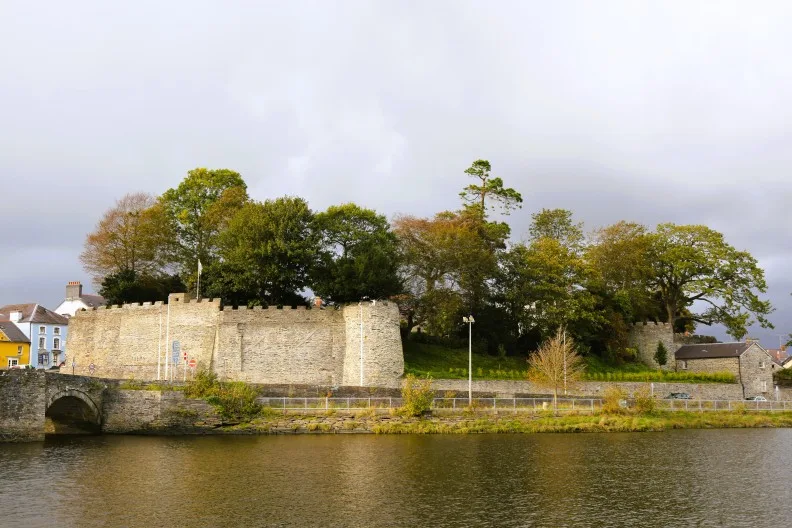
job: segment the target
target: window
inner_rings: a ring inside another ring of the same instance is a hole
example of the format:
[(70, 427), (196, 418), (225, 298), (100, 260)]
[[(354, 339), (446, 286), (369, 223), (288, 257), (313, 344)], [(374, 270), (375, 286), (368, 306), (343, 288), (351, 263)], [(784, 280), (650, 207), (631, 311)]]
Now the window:
[(759, 368), (762, 369), (766, 368), (766, 363), (763, 361), (762, 360), (759, 364)]
[(46, 327), (44, 326), (40, 326), (39, 329), (39, 334), (46, 334)]
[(684, 370), (685, 370), (688, 368), (687, 361), (683, 360), (681, 361), (680, 362), (680, 368)]
[(8, 367), (10, 368), (18, 366), (18, 359), (14, 358), (9, 358), (8, 361)]
[(18, 355), (22, 355), (23, 351), (23, 347), (24, 346), (20, 345), (18, 347)]
[(761, 381), (760, 383), (761, 389), (759, 389), (763, 392), (767, 392), (767, 381)]
[(40, 337), (39, 339), (39, 343), (38, 348), (41, 349), (45, 349), (46, 347), (46, 338), (44, 337)]
[(38, 365), (47, 365), (49, 362), (49, 355), (47, 354), (39, 354), (38, 357)]
[(61, 328), (59, 327), (54, 327), (53, 331), (54, 335), (60, 335), (61, 331)]
[(53, 350), (59, 350), (60, 348), (60, 338), (57, 338), (57, 337), (53, 339)]

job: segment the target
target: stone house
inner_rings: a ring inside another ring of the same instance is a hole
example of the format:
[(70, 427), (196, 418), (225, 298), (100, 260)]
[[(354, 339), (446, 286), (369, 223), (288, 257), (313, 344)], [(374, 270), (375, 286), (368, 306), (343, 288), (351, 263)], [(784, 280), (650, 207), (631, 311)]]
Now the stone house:
[(675, 352), (676, 368), (677, 372), (694, 372), (705, 373), (728, 372), (733, 374), (741, 386), (744, 397), (764, 396), (771, 400), (774, 389), (773, 372), (780, 367), (769, 354), (758, 342), (743, 342), (681, 345)]

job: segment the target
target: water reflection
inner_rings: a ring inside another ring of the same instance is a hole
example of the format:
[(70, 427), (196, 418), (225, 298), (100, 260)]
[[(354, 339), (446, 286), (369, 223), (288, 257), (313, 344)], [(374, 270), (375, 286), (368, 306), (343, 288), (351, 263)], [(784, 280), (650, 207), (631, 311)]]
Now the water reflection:
[(792, 440), (792, 430), (725, 430), (634, 434), (415, 436), (340, 435), (281, 437), (89, 437), (51, 438), (41, 444), (0, 445), (0, 495), (23, 500), (5, 500), (0, 526), (152, 526), (544, 526), (781, 526), (791, 524), (785, 506), (789, 500), (789, 458), (786, 447)]

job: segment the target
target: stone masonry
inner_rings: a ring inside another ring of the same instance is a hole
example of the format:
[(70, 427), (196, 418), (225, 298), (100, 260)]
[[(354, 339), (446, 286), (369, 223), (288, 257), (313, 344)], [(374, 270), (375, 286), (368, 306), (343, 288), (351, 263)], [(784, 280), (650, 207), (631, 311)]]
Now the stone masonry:
[[(361, 385), (361, 342), (363, 360), (362, 385), (387, 385), (398, 382), (404, 368), (397, 307), (392, 303), (380, 301), (329, 309), (223, 308), (218, 300), (192, 300), (184, 293), (170, 295), (168, 303), (142, 303), (79, 312), (70, 320), (67, 346), (75, 362), (74, 373), (108, 378), (148, 380), (173, 378), (180, 379), (184, 376), (183, 353), (196, 360), (198, 367), (213, 371), (222, 379), (245, 381), (252, 383), (278, 383), (344, 385)], [(174, 341), (179, 343), (179, 363), (174, 371), (171, 361)], [(63, 369), (67, 373), (73, 372), (70, 364)]]
[[(651, 322), (647, 323), (637, 323), (630, 329), (629, 336), (629, 347), (637, 349), (640, 361), (649, 366), (656, 369), (671, 370), (675, 369), (674, 353), (679, 345), (674, 343), (674, 335), (672, 326), (668, 323), (658, 323)], [(667, 350), (667, 360), (666, 364), (662, 366), (657, 363), (654, 358), (658, 345), (661, 341)]]
[(754, 343), (738, 357), (704, 358), (689, 359), (676, 361), (678, 371), (699, 372), (728, 372), (733, 374), (742, 388), (745, 397), (762, 396), (772, 399), (774, 388), (773, 373), (777, 365), (772, 361), (772, 357), (760, 346)]

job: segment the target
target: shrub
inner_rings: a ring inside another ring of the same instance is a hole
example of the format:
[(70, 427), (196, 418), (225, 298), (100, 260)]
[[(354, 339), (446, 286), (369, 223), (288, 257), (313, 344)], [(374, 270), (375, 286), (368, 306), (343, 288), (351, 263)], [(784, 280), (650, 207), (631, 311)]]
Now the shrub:
[(213, 405), (223, 419), (235, 421), (249, 421), (260, 413), (262, 409), (261, 405), (256, 401), (259, 394), (257, 390), (243, 382), (232, 382), (222, 383), (217, 380), (216, 374), (204, 370), (196, 373), (195, 379), (188, 383), (185, 389), (185, 396), (189, 398), (200, 398)]
[(643, 413), (653, 413), (656, 408), (656, 401), (652, 395), (649, 387), (645, 385), (635, 391), (634, 395), (635, 407), (638, 412)]
[(604, 413), (611, 414), (620, 414), (624, 412), (623, 402), (625, 401), (626, 395), (622, 389), (616, 387), (610, 386), (605, 391), (603, 399), (602, 410)]
[(659, 340), (657, 346), (654, 356), (654, 358), (658, 365), (663, 366), (667, 364), (668, 352), (664, 344)]
[(431, 408), (435, 393), (431, 386), (432, 382), (432, 378), (420, 379), (411, 374), (407, 374), (403, 380), (402, 393), (403, 404), (400, 410), (402, 414), (409, 416), (419, 416), (430, 410)]

